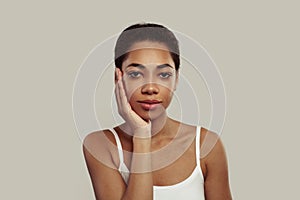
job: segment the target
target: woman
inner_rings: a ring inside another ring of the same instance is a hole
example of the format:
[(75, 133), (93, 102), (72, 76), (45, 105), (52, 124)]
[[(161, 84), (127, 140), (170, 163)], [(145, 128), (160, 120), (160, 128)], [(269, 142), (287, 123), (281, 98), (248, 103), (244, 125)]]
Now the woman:
[[(226, 156), (221, 142), (218, 135), (202, 127), (189, 125), (175, 120), (168, 117), (166, 110), (170, 103), (178, 82), (180, 60), (178, 42), (173, 33), (162, 25), (145, 23), (133, 25), (124, 30), (118, 38), (115, 49), (115, 94), (119, 113), (126, 122), (110, 130), (97, 131), (88, 135), (84, 140), (83, 150), (97, 200), (144, 199), (190, 199), (224, 200), (232, 199), (229, 186)], [(203, 146), (210, 147), (204, 152)], [(207, 141), (206, 137), (211, 139)]]

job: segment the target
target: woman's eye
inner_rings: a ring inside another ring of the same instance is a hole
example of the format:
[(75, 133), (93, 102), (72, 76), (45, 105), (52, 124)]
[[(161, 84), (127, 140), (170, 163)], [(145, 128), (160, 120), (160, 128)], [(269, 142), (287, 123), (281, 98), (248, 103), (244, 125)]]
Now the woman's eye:
[(172, 73), (166, 72), (162, 73), (159, 74), (160, 77), (165, 79), (170, 77), (171, 75), (172, 77)]
[(137, 78), (141, 76), (142, 74), (139, 72), (130, 72), (129, 71), (128, 76), (132, 78)]

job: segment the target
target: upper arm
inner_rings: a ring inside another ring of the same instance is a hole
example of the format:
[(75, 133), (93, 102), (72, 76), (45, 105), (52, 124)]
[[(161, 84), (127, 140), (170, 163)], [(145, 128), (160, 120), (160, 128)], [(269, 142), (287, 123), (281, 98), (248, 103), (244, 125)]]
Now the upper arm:
[(83, 151), (86, 163), (90, 176), (92, 182), (95, 195), (97, 200), (107, 200), (105, 199), (114, 200), (119, 200), (121, 199), (126, 188), (126, 186), (119, 172), (116, 168), (111, 153), (109, 149), (109, 145), (107, 145), (106, 139), (104, 139), (105, 135), (98, 134), (94, 134), (94, 133), (87, 136), (83, 144)]
[(232, 199), (230, 190), (228, 172), (228, 167), (226, 155), (224, 147), (218, 135), (212, 132), (207, 131), (206, 136), (211, 137), (207, 142), (213, 145), (210, 150), (207, 154), (203, 159), (205, 166), (206, 170), (204, 186), (205, 188), (205, 195), (207, 200), (230, 200)]

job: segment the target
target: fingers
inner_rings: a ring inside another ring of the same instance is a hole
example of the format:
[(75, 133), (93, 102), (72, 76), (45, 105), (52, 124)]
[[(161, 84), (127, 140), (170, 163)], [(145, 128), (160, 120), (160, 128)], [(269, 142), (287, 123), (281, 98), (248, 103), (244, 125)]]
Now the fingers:
[(122, 79), (122, 73), (120, 69), (119, 68), (115, 68), (115, 80), (117, 81)]
[(115, 70), (115, 84), (117, 84), (118, 80), (120, 80), (122, 77), (122, 73), (119, 68), (116, 67)]
[(122, 108), (120, 96), (120, 92), (119, 81), (119, 77), (118, 68), (116, 68), (115, 73), (116, 80), (115, 87), (115, 94), (118, 108), (119, 114), (121, 114), (122, 117)]
[(116, 72), (117, 82), (115, 88), (115, 92), (118, 106), (119, 112), (122, 116), (125, 112), (126, 114), (131, 108), (129, 106), (129, 102), (128, 102), (124, 87), (122, 80), (122, 72), (117, 68), (116, 67)]
[(115, 94), (118, 108), (120, 114), (121, 109), (120, 111), (120, 101), (121, 103), (120, 99), (119, 88), (118, 83), (116, 83), (115, 88)]
[(128, 106), (128, 104), (127, 95), (126, 97), (124, 86), (122, 80), (119, 80), (118, 83), (119, 91), (120, 99), (123, 107), (124, 105), (124, 107)]

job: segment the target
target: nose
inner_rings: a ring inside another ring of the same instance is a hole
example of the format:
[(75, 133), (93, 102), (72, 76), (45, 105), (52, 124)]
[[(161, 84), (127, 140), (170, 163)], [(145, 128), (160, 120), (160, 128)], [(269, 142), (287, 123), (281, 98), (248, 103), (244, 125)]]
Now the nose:
[(152, 83), (148, 83), (144, 85), (143, 85), (141, 89), (142, 94), (147, 94), (151, 95), (153, 94), (157, 94), (159, 93), (159, 89), (157, 85), (158, 84)]

